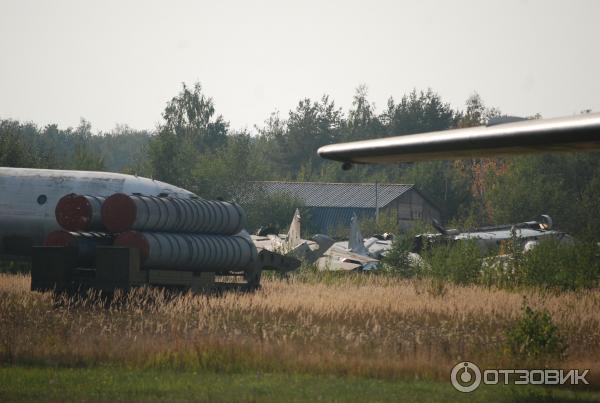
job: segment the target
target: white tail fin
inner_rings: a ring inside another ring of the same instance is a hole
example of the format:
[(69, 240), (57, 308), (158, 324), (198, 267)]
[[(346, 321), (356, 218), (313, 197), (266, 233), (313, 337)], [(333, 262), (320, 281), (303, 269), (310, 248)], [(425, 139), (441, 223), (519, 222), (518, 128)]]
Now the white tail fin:
[(296, 209), (291, 223), (289, 229), (286, 240), (287, 247), (291, 249), (297, 246), (301, 243), (301, 218), (300, 213), (298, 209)]
[(368, 254), (368, 252), (364, 245), (364, 241), (359, 227), (358, 217), (353, 213), (351, 220), (351, 230), (350, 237), (348, 242), (348, 246), (351, 251), (359, 254), (366, 255)]

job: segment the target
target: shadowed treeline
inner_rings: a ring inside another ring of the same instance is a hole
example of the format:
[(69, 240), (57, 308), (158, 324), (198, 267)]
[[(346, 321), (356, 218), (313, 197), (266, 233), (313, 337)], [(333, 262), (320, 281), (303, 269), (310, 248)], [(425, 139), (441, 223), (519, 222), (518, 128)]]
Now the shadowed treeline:
[(167, 103), (160, 123), (153, 132), (139, 131), (121, 125), (108, 133), (93, 133), (91, 124), (83, 119), (77, 128), (61, 129), (52, 124), (42, 127), (10, 120), (0, 120), (0, 165), (50, 168), (118, 171), (151, 177), (184, 187), (204, 197), (236, 200), (248, 210), (250, 231), (268, 222), (284, 228), (298, 202), (282, 195), (249, 198), (249, 182), (259, 180), (282, 180), (350, 182), (413, 183), (440, 208), (445, 222), (465, 227), (485, 224), (519, 222), (536, 218), (540, 214), (551, 214), (557, 227), (580, 238), (597, 240), (600, 236), (600, 159), (596, 153), (524, 156), (507, 158), (425, 162), (384, 166), (357, 166), (351, 171), (342, 171), (338, 163), (322, 160), (315, 154), (318, 147), (331, 143), (478, 125), (502, 113), (494, 108), (487, 108), (477, 93), (470, 97), (463, 108), (453, 108), (432, 90), (413, 91), (398, 98), (391, 98), (381, 109), (369, 101), (366, 86), (357, 88), (350, 110), (344, 111), (327, 95), (317, 100), (301, 99), (295, 108), (286, 113), (273, 113), (253, 134), (231, 128), (225, 117), (218, 114), (216, 105), (197, 83), (192, 87), (186, 86)]

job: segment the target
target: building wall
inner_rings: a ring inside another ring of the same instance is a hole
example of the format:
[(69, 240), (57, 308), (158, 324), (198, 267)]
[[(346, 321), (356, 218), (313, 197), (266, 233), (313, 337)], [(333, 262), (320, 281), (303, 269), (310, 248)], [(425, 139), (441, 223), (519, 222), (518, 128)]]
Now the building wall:
[(411, 190), (402, 195), (385, 208), (398, 212), (397, 213), (400, 230), (407, 230), (417, 221), (431, 222), (434, 218), (439, 221), (440, 219), (440, 213), (436, 207), (435, 207), (414, 190)]
[[(310, 232), (328, 234), (351, 227), (350, 226), (350, 220), (353, 213), (356, 213), (359, 219), (374, 218), (376, 213), (375, 208), (348, 208), (326, 207), (311, 207), (307, 206), (308, 214), (304, 221), (307, 228)], [(379, 216), (396, 214), (398, 218), (398, 222), (400, 230), (405, 230), (411, 227), (415, 222), (420, 221), (431, 222), (432, 218), (440, 220), (440, 214), (438, 210), (426, 200), (417, 192), (413, 190), (409, 190), (384, 208), (380, 209)]]
[(354, 213), (360, 218), (371, 218), (375, 216), (375, 209), (355, 208), (321, 207), (306, 207), (308, 217), (303, 218), (303, 221), (306, 225), (308, 231), (312, 233), (331, 234), (340, 232), (342, 233), (349, 231), (351, 218)]

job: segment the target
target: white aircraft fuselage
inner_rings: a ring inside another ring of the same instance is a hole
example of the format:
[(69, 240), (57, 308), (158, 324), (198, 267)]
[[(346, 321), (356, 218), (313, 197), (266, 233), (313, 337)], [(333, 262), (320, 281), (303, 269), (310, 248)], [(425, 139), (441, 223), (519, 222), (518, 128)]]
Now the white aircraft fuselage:
[(163, 182), (137, 176), (115, 173), (101, 172), (0, 167), (0, 256), (28, 256), (32, 246), (41, 245), (47, 234), (59, 228), (55, 215), (55, 208), (58, 201), (64, 196), (71, 193), (107, 197), (115, 193), (154, 195), (170, 195), (178, 197), (192, 197), (196, 195), (186, 190)]

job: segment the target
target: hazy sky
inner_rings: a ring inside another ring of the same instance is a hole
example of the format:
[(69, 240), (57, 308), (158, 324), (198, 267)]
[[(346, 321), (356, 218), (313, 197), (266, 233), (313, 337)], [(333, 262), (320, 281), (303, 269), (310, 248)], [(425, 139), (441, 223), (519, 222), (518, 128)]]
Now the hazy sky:
[(92, 122), (94, 130), (109, 130), (122, 123), (138, 129), (154, 129), (168, 100), (180, 91), (182, 82), (200, 81), (206, 93), (214, 99), (217, 109), (236, 130), (262, 124), (272, 111), (279, 110), (284, 117), (303, 97), (318, 98), (326, 92), (346, 111), (358, 84), (367, 84), (370, 98), (381, 111), (390, 95), (398, 98), (413, 88), (424, 89), (431, 87), (453, 106), (462, 108), (467, 97), (476, 90), (488, 105), (500, 108), (503, 113), (522, 115), (541, 114), (548, 117), (574, 114), (587, 107), (600, 112), (600, 1), (505, 1), (348, 1), (118, 1), (26, 1), (0, 0), (0, 118), (15, 118), (40, 124), (57, 123), (62, 127), (77, 125), (81, 116)]

